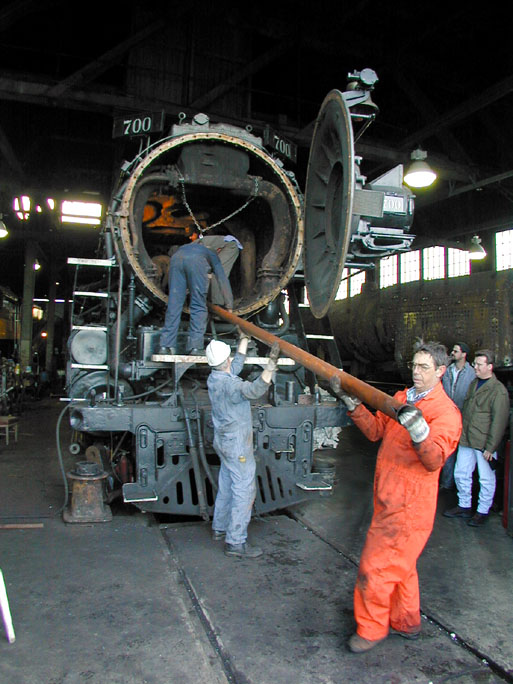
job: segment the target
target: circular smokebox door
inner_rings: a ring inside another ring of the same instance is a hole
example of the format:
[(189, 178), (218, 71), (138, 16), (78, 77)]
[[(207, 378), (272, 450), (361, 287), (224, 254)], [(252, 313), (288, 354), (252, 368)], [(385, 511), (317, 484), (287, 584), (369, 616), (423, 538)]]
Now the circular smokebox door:
[(326, 96), (317, 118), (312, 141), (308, 165), (305, 199), (305, 279), (311, 311), (316, 318), (325, 316), (338, 290), (350, 241), (354, 186), (354, 153), (353, 132), (349, 110), (340, 91), (334, 89)]

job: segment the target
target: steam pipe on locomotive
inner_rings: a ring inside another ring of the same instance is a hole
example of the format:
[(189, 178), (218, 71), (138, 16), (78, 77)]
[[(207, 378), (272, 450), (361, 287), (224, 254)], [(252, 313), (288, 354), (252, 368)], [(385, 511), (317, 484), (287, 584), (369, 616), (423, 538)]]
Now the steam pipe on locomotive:
[[(319, 429), (350, 424), (343, 403), (326, 394), (321, 402), (315, 391), (316, 378), (341, 374), (341, 385), (389, 414), (398, 408), (389, 397), (310, 354), (299, 307), (306, 286), (312, 315), (323, 319), (333, 301), (344, 265), (371, 269), (376, 258), (409, 249), (414, 236), (409, 234), (413, 213), (413, 195), (402, 183), (402, 166), (367, 184), (354, 151), (355, 140), (378, 114), (370, 95), (378, 76), (369, 68), (351, 74), (347, 92), (329, 92), (319, 112), (311, 149), (304, 197), (293, 175), (276, 153), (275, 136), (266, 131), (267, 145), (250, 130), (224, 124), (212, 124), (205, 114), (196, 115), (189, 124), (182, 116), (166, 138), (155, 142), (123, 168), (123, 177), (112, 198), (107, 216), (103, 259), (70, 259), (84, 273), (96, 268), (104, 269), (102, 284), (89, 290), (75, 287), (73, 310), (77, 314), (70, 339), (67, 372), (71, 424), (85, 445), (95, 445), (94, 454), (110, 474), (109, 484), (122, 490), (124, 500), (146, 511), (207, 517), (212, 510), (219, 462), (212, 445), (213, 433), (206, 383), (209, 370), (203, 361), (182, 355), (170, 362), (156, 354), (165, 307), (169, 251), (184, 243), (195, 227), (206, 233), (234, 235), (244, 247), (229, 277), (235, 298), (233, 315), (212, 304), (211, 337), (221, 337), (235, 349), (237, 325), (251, 327), (253, 337), (242, 376), (250, 379), (260, 372), (267, 340), (278, 336), (288, 358), (281, 358), (275, 385), (266, 402), (253, 405), (254, 447), (257, 464), (257, 512), (271, 511), (332, 490), (330, 483), (314, 468), (315, 434)], [(83, 299), (102, 295), (104, 306), (87, 308)], [(179, 333), (178, 354), (185, 348), (185, 329)], [(259, 327), (246, 319), (259, 320)]]

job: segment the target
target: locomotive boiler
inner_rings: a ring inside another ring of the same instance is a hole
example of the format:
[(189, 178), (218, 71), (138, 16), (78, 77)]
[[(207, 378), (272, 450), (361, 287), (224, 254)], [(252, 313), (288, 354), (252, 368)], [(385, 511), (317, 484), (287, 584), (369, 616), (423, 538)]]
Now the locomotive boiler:
[[(321, 107), (310, 150), (305, 194), (289, 169), (294, 145), (269, 129), (261, 132), (211, 121), (205, 114), (180, 118), (166, 137), (152, 142), (129, 163), (125, 163), (110, 202), (103, 232), (103, 252), (95, 259), (68, 259), (76, 269), (67, 377), (70, 422), (76, 436), (75, 447), (106, 470), (109, 489), (142, 510), (177, 515), (198, 515), (207, 519), (213, 509), (219, 461), (213, 447), (213, 429), (206, 385), (209, 369), (202, 358), (184, 355), (189, 310), (184, 308), (176, 358), (170, 361), (158, 354), (160, 333), (167, 303), (167, 279), (170, 256), (197, 229), (205, 236), (234, 236), (242, 248), (229, 276), (234, 296), (234, 313), (301, 349), (321, 355), (341, 367), (332, 334), (310, 336), (304, 326), (302, 312), (307, 304), (314, 316), (329, 325), (326, 314), (336, 293), (344, 266), (371, 268), (375, 258), (409, 249), (412, 241), (413, 195), (402, 183), (401, 165), (369, 183), (361, 172), (361, 159), (355, 155), (355, 142), (378, 113), (370, 95), (378, 78), (371, 69), (350, 73), (347, 91), (331, 90)], [(256, 512), (268, 512), (332, 490), (332, 476), (315, 459), (316, 436), (326, 428), (340, 427), (349, 423), (343, 405), (321, 388), (314, 374), (292, 359), (283, 358), (268, 396), (253, 405), (254, 450), (257, 463)], [(237, 326), (212, 315), (206, 338), (220, 338), (235, 348), (238, 337)], [(255, 378), (265, 361), (266, 345), (253, 338), (242, 377)]]

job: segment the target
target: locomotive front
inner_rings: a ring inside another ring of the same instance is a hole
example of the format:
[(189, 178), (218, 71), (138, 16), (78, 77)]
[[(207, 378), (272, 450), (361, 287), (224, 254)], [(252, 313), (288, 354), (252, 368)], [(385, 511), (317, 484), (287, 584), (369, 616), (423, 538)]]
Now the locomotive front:
[[(314, 316), (323, 317), (335, 295), (343, 266), (351, 259), (369, 263), (377, 256), (409, 248), (413, 236), (407, 235), (413, 211), (412, 197), (399, 181), (391, 189), (390, 177), (367, 186), (354, 153), (353, 121), (372, 120), (376, 107), (349, 109), (369, 101), (372, 85), (361, 79), (348, 93), (331, 92), (319, 116), (308, 170), (306, 208), (294, 176), (251, 130), (211, 122), (201, 113), (188, 123), (183, 116), (167, 137), (150, 145), (122, 168), (121, 180), (111, 198), (104, 234), (104, 252), (99, 259), (70, 259), (77, 269), (67, 372), (71, 424), (78, 438), (74, 446), (106, 471), (110, 499), (119, 495), (142, 510), (177, 515), (199, 515), (207, 520), (213, 509), (219, 460), (213, 448), (213, 428), (206, 384), (209, 369), (205, 364), (184, 355), (188, 312), (185, 307), (177, 344), (178, 359), (168, 362), (157, 355), (167, 299), (169, 256), (197, 230), (204, 236), (231, 236), (241, 249), (228, 277), (234, 294), (234, 313), (308, 351), (309, 345), (301, 314), (307, 284)], [(268, 512), (332, 490), (333, 468), (317, 467), (314, 456), (318, 433), (350, 423), (342, 403), (320, 391), (312, 374), (290, 359), (281, 359), (276, 379), (267, 397), (253, 405), (254, 448), (257, 465), (256, 512)], [(239, 332), (235, 326), (212, 315), (206, 337), (222, 339), (235, 349)], [(267, 347), (252, 339), (242, 376), (250, 380), (260, 374)], [(335, 344), (330, 347), (341, 367)], [(304, 213), (309, 221), (305, 232)]]

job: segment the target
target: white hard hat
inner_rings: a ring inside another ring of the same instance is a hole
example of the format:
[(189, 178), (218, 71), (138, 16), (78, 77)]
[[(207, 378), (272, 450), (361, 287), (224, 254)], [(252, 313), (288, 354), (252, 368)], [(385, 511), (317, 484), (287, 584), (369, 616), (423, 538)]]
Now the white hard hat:
[(219, 340), (212, 340), (206, 348), (206, 356), (209, 366), (215, 367), (220, 365), (228, 359), (231, 353), (231, 349), (229, 345)]

